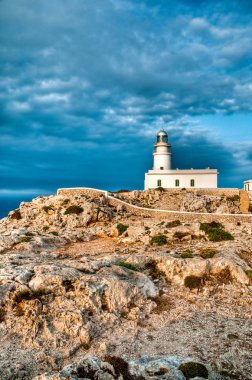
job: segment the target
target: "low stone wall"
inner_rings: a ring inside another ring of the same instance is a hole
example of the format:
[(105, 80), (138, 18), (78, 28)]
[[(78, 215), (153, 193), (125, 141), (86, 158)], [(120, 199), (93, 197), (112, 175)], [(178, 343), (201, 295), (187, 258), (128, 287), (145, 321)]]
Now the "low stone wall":
[(252, 215), (244, 214), (216, 214), (183, 212), (175, 211), (162, 210), (142, 208), (137, 206), (131, 205), (125, 202), (110, 196), (109, 195), (108, 200), (109, 204), (117, 207), (119, 203), (124, 206), (125, 210), (137, 216), (141, 216), (145, 218), (154, 218), (170, 220), (179, 220), (182, 222), (206, 222), (208, 223), (214, 221), (222, 223), (231, 223), (238, 222), (242, 223), (246, 222), (248, 223), (252, 223)]
[[(58, 189), (57, 195), (64, 196), (78, 196), (83, 195), (93, 197), (104, 195), (108, 198), (108, 203), (113, 206), (123, 205), (125, 210), (136, 216), (141, 216), (145, 218), (154, 218), (170, 220), (174, 220), (178, 219), (182, 222), (210, 222), (215, 221), (223, 223), (227, 223), (242, 222), (252, 223), (252, 215), (246, 214), (220, 214), (181, 212), (177, 211), (161, 210), (144, 208), (133, 205), (113, 197), (106, 191), (97, 189), (87, 188), (66, 188), (64, 189)], [(231, 192), (228, 194), (237, 194)], [(236, 189), (227, 189), (232, 190), (236, 191)], [(223, 190), (222, 188), (217, 190)], [(238, 193), (239, 195), (239, 191), (237, 188)], [(212, 189), (215, 191), (217, 189)]]
[[(184, 192), (197, 194), (199, 195), (220, 196), (228, 196), (239, 195), (239, 193), (240, 189), (236, 188), (219, 188), (215, 189), (209, 188), (204, 188), (200, 189), (194, 188), (187, 188), (184, 190), (180, 188), (174, 188), (170, 189), (165, 189), (164, 194), (167, 193), (169, 194), (174, 193), (181, 193), (183, 194)], [(148, 190), (138, 191), (143, 193), (154, 192), (157, 190), (155, 189), (152, 189)]]
[(108, 193), (109, 192), (101, 190), (90, 188), (63, 188), (57, 190), (57, 195), (66, 196), (79, 196), (83, 195), (93, 197), (101, 196), (103, 193), (106, 197)]

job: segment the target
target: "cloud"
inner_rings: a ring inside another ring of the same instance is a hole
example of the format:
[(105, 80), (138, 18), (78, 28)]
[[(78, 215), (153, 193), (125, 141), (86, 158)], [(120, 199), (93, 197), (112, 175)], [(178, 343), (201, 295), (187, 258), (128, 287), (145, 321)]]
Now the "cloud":
[[(151, 167), (152, 140), (158, 128), (166, 125), (174, 142), (174, 163), (179, 166), (184, 166), (183, 157), (187, 157), (186, 163), (190, 166), (215, 166), (221, 171), (223, 185), (237, 185), (248, 169), (251, 159), (250, 146), (242, 146), (245, 156), (241, 156), (200, 122), (201, 116), (244, 112), (251, 114), (252, 107), (251, 42), (252, 25), (248, 13), (250, 1), (196, 1), (182, 0), (174, 2), (147, 0), (143, 1), (59, 0), (36, 2), (29, 0), (14, 0), (0, 2), (3, 70), (0, 88), (2, 162), (6, 163), (2, 171), (2, 179), (7, 187), (14, 186), (17, 178), (25, 186), (53, 189), (57, 186), (85, 184), (89, 186), (114, 187), (141, 187), (143, 183), (143, 172)], [(233, 179), (232, 171), (238, 171), (242, 172)], [(248, 140), (252, 138), (248, 130)]]

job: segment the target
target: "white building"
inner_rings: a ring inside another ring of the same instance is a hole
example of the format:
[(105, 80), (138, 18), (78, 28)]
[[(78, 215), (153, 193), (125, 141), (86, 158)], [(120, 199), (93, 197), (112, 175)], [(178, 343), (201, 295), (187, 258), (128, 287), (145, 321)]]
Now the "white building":
[(247, 191), (252, 191), (252, 180), (248, 180), (243, 182), (244, 184), (244, 190)]
[(171, 145), (168, 141), (168, 135), (163, 129), (158, 132), (153, 154), (154, 160), (153, 169), (148, 171), (145, 175), (145, 190), (159, 187), (168, 188), (217, 188), (217, 181), (218, 171), (215, 169), (172, 169), (171, 158), (172, 155), (171, 150)]

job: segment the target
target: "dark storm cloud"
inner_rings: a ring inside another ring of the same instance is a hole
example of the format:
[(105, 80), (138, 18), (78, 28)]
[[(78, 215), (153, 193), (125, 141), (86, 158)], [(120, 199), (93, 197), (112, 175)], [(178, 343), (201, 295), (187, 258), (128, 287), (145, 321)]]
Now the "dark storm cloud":
[(180, 167), (184, 166), (181, 156), (187, 155), (190, 166), (195, 167), (200, 164), (220, 168), (223, 184), (238, 185), (243, 174), (233, 178), (229, 168), (245, 170), (251, 162), (251, 152), (249, 146), (243, 147), (248, 156), (237, 156), (236, 152), (217, 139), (213, 141), (211, 130), (205, 130), (202, 136), (202, 126), (183, 122), (184, 118), (219, 113), (252, 112), (252, 81), (251, 74), (252, 30), (249, 1), (155, 1), (47, 0), (36, 2), (29, 0), (13, 0), (0, 2), (2, 74), (0, 99), (2, 112), (1, 136), (2, 178), (5, 188), (30, 188), (37, 184), (37, 188), (53, 189), (59, 186), (83, 185), (105, 187), (142, 187), (143, 172), (151, 167), (151, 146), (153, 135), (160, 126), (167, 126), (174, 141), (174, 163)]

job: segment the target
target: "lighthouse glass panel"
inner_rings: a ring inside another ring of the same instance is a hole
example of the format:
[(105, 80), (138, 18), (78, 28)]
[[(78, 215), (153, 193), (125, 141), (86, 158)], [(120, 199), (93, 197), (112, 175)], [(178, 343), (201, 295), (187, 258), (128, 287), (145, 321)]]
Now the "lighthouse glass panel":
[(164, 135), (161, 137), (162, 141), (163, 142), (167, 143), (168, 139), (167, 141), (167, 137), (168, 136)]

